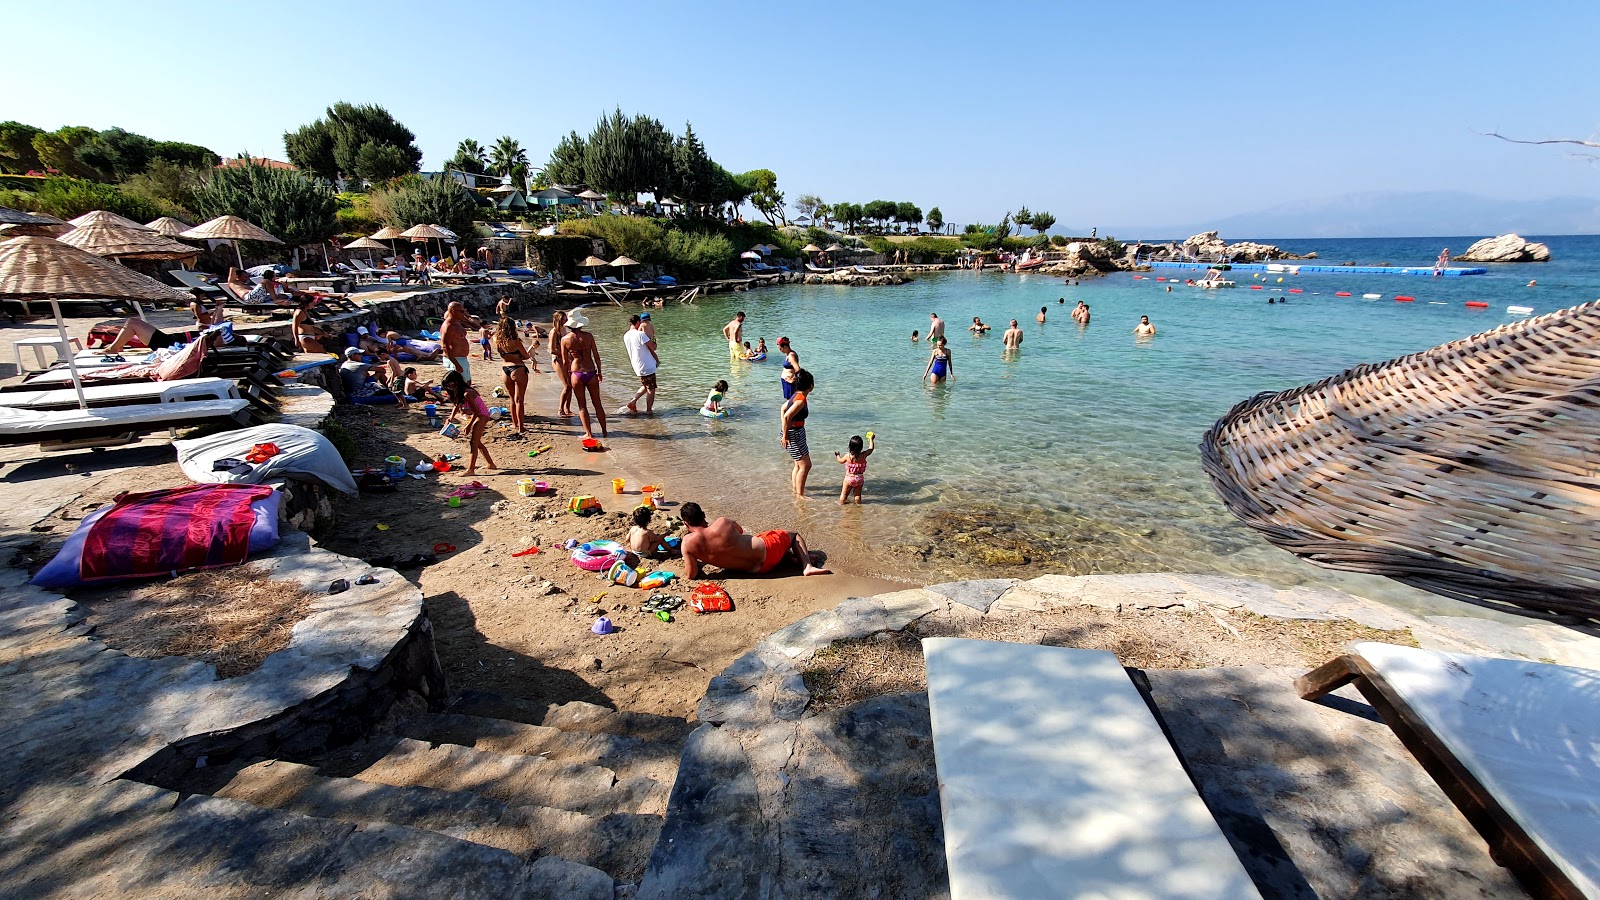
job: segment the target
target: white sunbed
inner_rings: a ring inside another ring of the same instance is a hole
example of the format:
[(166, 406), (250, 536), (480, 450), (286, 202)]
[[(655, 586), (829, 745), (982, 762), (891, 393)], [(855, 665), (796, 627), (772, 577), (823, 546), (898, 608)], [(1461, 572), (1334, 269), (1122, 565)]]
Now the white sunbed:
[[(83, 391), (85, 402), (97, 406), (112, 406), (145, 403), (172, 403), (202, 400), (218, 400), (239, 399), (238, 383), (222, 378), (207, 377), (166, 382), (149, 382), (87, 386)], [(43, 409), (70, 408), (78, 405), (77, 392), (69, 387), (63, 389), (13, 392), (0, 395), (0, 403), (11, 409)]]
[(124, 406), (98, 407), (89, 409), (41, 410), (0, 407), (0, 444), (24, 444), (37, 442), (46, 447), (108, 446), (124, 442), (129, 436), (167, 429), (195, 426), (220, 419), (231, 419), (241, 424), (249, 401), (241, 399), (230, 399)]
[(951, 638), (923, 640), (951, 900), (1075, 897), (1205, 900), (1259, 900), (1260, 894), (1200, 796), (1144, 700), (1115, 655), (1110, 652)]
[(1365, 642), (1297, 680), (1300, 696), (1312, 701), (1352, 681), (1488, 843), (1492, 857), (1516, 876), (1533, 897), (1600, 898), (1600, 755), (1600, 671)]

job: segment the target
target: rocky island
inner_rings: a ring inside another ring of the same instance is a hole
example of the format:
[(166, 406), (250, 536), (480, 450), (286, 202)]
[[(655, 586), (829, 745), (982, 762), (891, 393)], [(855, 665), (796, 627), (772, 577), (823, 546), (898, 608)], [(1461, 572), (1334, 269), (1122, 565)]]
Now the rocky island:
[(1455, 261), (1485, 263), (1538, 262), (1550, 261), (1551, 256), (1548, 246), (1542, 243), (1528, 241), (1514, 233), (1478, 240), (1464, 252), (1455, 257)]

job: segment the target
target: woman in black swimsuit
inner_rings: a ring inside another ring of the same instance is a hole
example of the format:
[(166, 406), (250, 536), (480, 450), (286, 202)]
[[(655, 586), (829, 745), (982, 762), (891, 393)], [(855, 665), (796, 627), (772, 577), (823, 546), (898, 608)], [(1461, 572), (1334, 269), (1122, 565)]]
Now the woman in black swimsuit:
[(515, 320), (507, 316), (500, 319), (496, 329), (495, 348), (502, 358), (505, 387), (510, 398), (508, 402), (513, 425), (518, 433), (525, 433), (525, 399), (529, 378), (527, 363), (529, 353), (518, 332)]

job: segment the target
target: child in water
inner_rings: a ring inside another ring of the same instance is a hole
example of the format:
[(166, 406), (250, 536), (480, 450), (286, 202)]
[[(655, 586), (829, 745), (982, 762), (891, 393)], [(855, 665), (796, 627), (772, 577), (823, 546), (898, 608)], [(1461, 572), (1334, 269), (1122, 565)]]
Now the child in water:
[(633, 525), (630, 529), (625, 542), (626, 548), (642, 557), (657, 559), (668, 559), (676, 555), (673, 547), (661, 536), (649, 529), (653, 513), (649, 506), (641, 505), (633, 510), (632, 517)]
[(852, 436), (849, 441), (847, 454), (842, 455), (835, 453), (836, 461), (845, 466), (845, 475), (839, 503), (845, 505), (850, 495), (854, 491), (857, 504), (861, 504), (865, 473), (867, 465), (866, 460), (875, 450), (875, 434), (869, 430), (864, 444), (862, 436)]
[(709, 394), (702, 409), (703, 413), (710, 415), (724, 415), (726, 411), (721, 404), (730, 387), (725, 380), (719, 380)]
[(920, 341), (920, 334), (919, 330), (913, 330), (911, 337), (911, 342), (915, 343)]

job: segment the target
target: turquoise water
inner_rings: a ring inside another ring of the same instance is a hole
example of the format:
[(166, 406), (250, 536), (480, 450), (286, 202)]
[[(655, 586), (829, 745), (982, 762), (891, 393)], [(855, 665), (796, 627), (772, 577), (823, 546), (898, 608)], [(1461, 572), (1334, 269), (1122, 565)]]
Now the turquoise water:
[[(637, 477), (670, 485), (672, 500), (699, 500), (711, 514), (730, 514), (750, 527), (795, 526), (849, 571), (919, 580), (1001, 574), (1015, 552), (1047, 570), (1069, 572), (1199, 571), (1260, 577), (1279, 584), (1324, 583), (1416, 608), (1461, 609), (1382, 579), (1331, 573), (1274, 548), (1227, 514), (1200, 468), (1196, 446), (1203, 432), (1232, 405), (1261, 391), (1280, 390), (1511, 322), (1507, 304), (1529, 304), (1542, 313), (1600, 297), (1600, 238), (1550, 238), (1556, 263), (1498, 267), (1489, 276), (1449, 279), (1378, 276), (1269, 276), (1271, 288), (1290, 302), (1270, 305), (1245, 274), (1237, 290), (1205, 292), (1120, 274), (1070, 285), (1055, 277), (959, 272), (919, 276), (913, 284), (876, 288), (790, 286), (716, 297), (654, 313), (663, 360), (657, 418), (614, 421), (613, 441)], [(747, 311), (747, 338), (789, 336), (817, 382), (808, 429), (815, 466), (806, 502), (791, 498), (777, 419), (781, 401), (777, 357), (765, 363), (730, 362), (718, 329), (739, 309)], [(1340, 261), (1421, 263), (1446, 245), (1464, 249), (1468, 240), (1278, 242)], [(835, 503), (843, 473), (831, 453), (871, 428), (880, 438), (866, 478), (867, 505), (841, 510)], [(614, 410), (631, 380), (620, 338), (628, 310), (592, 308), (595, 330), (608, 366), (607, 403)], [(929, 348), (909, 341), (912, 329), (927, 330), (930, 311), (947, 319), (956, 383), (929, 388), (920, 382)], [(730, 381), (731, 418), (706, 421), (696, 411), (717, 378)], [(1004, 357), (999, 336), (1014, 317), (1027, 335), (1020, 353)], [(1070, 309), (1083, 298), (1094, 314), (1086, 329), (1070, 321)], [(1141, 340), (1130, 333), (1141, 315), (1149, 315), (1159, 333)], [(975, 314), (995, 329), (981, 338), (964, 331)], [(1466, 309), (1466, 299), (1488, 300), (1489, 310)], [(1395, 303), (1395, 293), (1414, 295), (1416, 303)], [(1383, 292), (1382, 301), (1361, 301), (1365, 292)], [(1042, 305), (1049, 322), (1033, 321)]]

